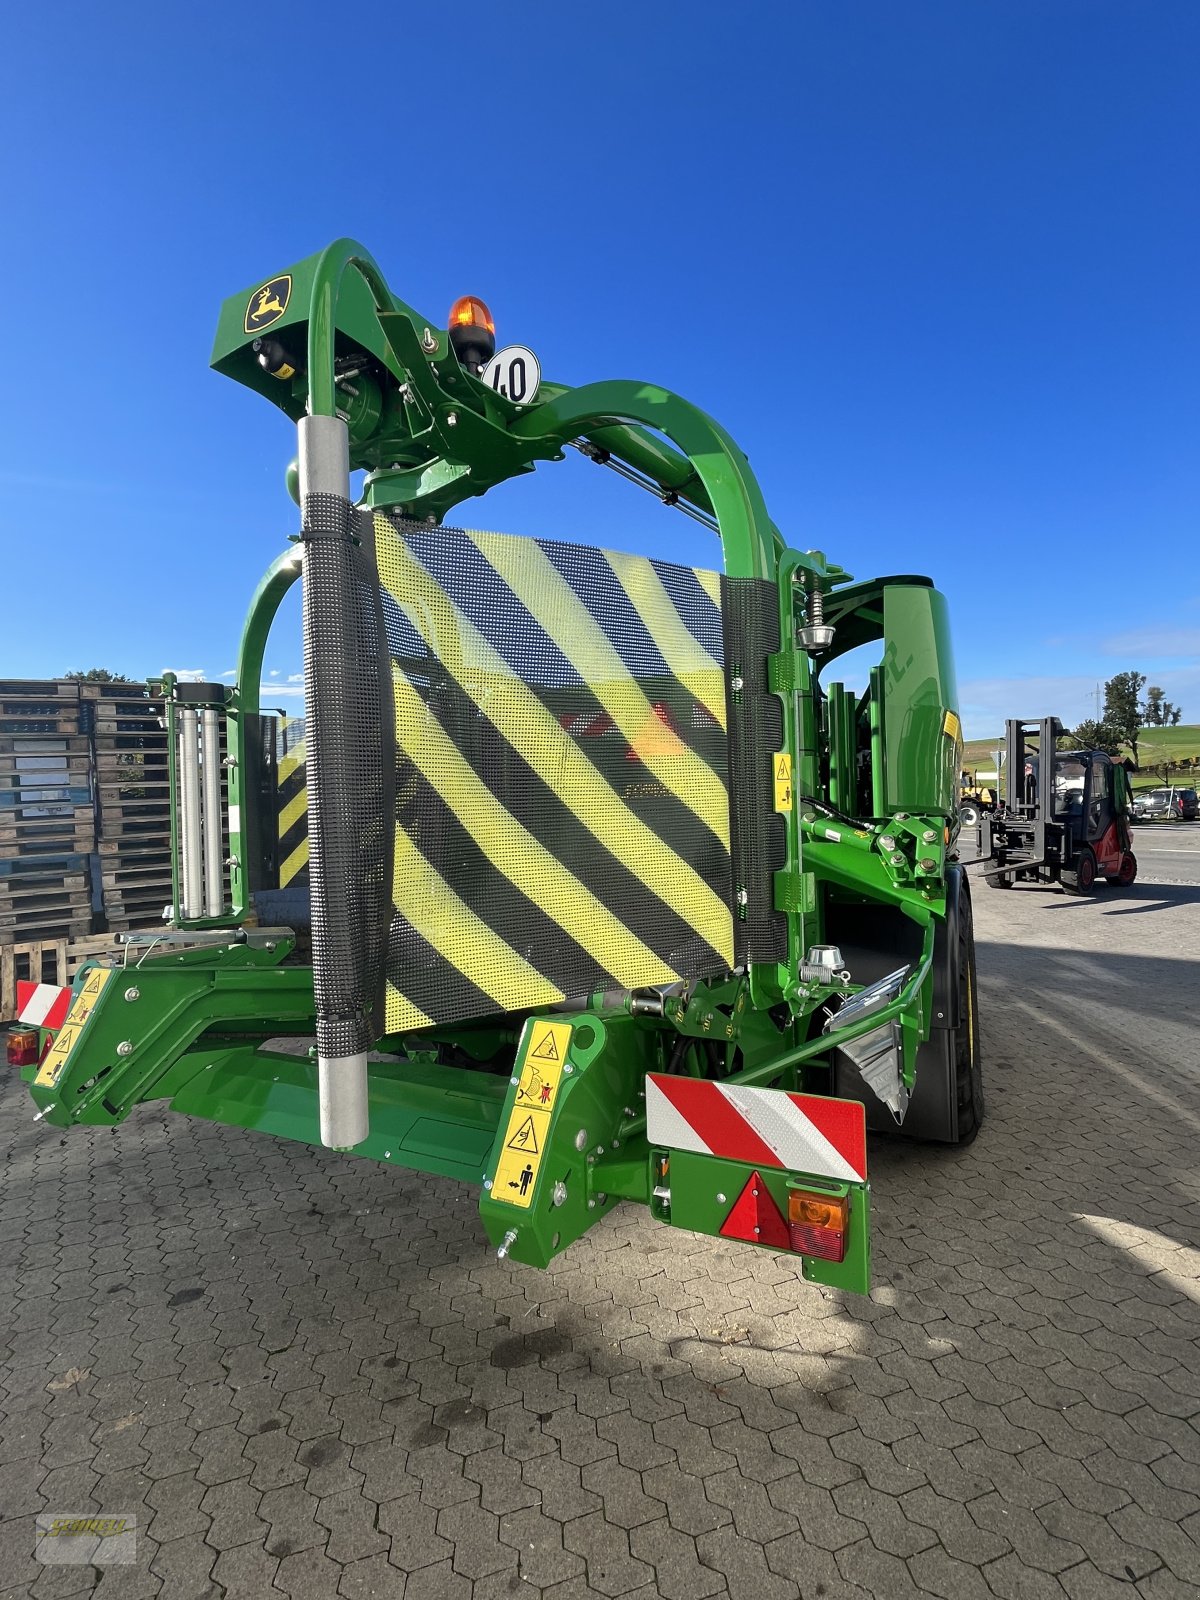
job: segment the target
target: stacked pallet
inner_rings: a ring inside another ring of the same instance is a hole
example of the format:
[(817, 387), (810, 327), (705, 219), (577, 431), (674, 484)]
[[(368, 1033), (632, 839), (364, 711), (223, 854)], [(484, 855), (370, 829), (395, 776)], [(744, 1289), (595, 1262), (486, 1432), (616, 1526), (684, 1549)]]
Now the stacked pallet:
[(91, 854), (95, 847), (90, 741), (81, 728), (79, 685), (71, 681), (0, 681), (0, 944), (88, 934), (92, 927)]
[(102, 911), (110, 932), (157, 925), (171, 899), (171, 868), (168, 746), (163, 701), (132, 684), (86, 683), (80, 686), (83, 722), (91, 741), (98, 821), (98, 869)]

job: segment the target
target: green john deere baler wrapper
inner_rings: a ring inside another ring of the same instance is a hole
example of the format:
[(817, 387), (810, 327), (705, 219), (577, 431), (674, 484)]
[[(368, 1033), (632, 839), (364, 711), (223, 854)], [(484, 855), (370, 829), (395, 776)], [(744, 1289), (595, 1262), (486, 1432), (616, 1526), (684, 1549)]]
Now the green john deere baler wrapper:
[[(171, 725), (175, 905), (162, 934), (130, 937), (124, 962), (83, 968), (66, 1025), (30, 1081), (40, 1117), (55, 1125), (117, 1123), (142, 1101), (478, 1184), (483, 1224), (500, 1253), (542, 1266), (622, 1199), (642, 1201), (661, 1222), (797, 1255), (806, 1277), (850, 1289), (869, 1287), (866, 1124), (925, 1139), (969, 1141), (982, 1114), (970, 897), (953, 849), (961, 745), (945, 603), (926, 578), (895, 575), (857, 583), (819, 552), (786, 548), (741, 450), (705, 413), (655, 385), (613, 380), (575, 389), (529, 379), (533, 358), (518, 346), (495, 357), (490, 317), (479, 301), (458, 301), (447, 333), (395, 298), (369, 255), (345, 240), (225, 302), (212, 364), (272, 401), (298, 425), (299, 457), (287, 476), (302, 513), (299, 535), (263, 578), (250, 606), (234, 688), (162, 679)], [(464, 529), (453, 509), (573, 447), (712, 530), (712, 562), (692, 567), (581, 544)], [(258, 693), (266, 639), (283, 595), (303, 577), (305, 712), (302, 728), (264, 715)], [(828, 680), (838, 654), (876, 642), (880, 656), (864, 694)], [(351, 470), (368, 474), (352, 503)]]

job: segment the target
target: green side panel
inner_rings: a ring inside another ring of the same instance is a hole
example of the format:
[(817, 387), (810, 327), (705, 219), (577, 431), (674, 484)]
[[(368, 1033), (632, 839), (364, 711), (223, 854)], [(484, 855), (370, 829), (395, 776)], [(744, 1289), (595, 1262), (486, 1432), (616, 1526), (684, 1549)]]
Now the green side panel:
[(958, 721), (958, 699), (946, 599), (932, 588), (891, 585), (884, 589), (884, 669), (885, 810), (955, 818), (961, 743)]
[[(493, 1074), (410, 1061), (395, 1065), (371, 1065), (368, 1082), (370, 1134), (353, 1152), (391, 1165), (479, 1184), (505, 1101), (509, 1081)], [(184, 1080), (169, 1102), (174, 1111), (320, 1146), (316, 1064), (305, 1059), (234, 1047), (193, 1053), (173, 1069)]]
[[(755, 1170), (783, 1217), (787, 1216), (789, 1187), (799, 1187), (850, 1196), (850, 1224), (844, 1260), (839, 1263), (799, 1255), (804, 1278), (851, 1292), (868, 1293), (870, 1288), (869, 1211), (869, 1184), (838, 1183), (827, 1179), (812, 1179), (777, 1169), (759, 1168), (696, 1152), (672, 1151), (669, 1155), (670, 1200), (668, 1206), (652, 1198), (651, 1211), (660, 1221), (716, 1238)], [(783, 1255), (778, 1246), (760, 1246), (738, 1239), (750, 1248), (770, 1248)]]
[[(296, 420), (305, 413), (305, 383), (276, 378), (261, 368), (252, 350), (252, 341), (257, 336), (279, 341), (302, 367), (307, 345), (308, 325), (315, 271), (324, 252), (318, 252), (261, 280), (223, 301), (210, 361), (211, 367), (262, 394)], [(394, 360), (374, 307), (372, 294), (361, 276), (353, 271), (346, 273), (337, 301), (338, 332), (368, 350), (387, 366)], [(284, 305), (282, 314), (268, 313), (270, 320), (247, 327), (248, 312), (252, 324), (260, 290), (272, 286), (270, 302)], [(290, 291), (279, 291), (278, 284), (290, 278)], [(419, 313), (397, 303), (419, 323)]]

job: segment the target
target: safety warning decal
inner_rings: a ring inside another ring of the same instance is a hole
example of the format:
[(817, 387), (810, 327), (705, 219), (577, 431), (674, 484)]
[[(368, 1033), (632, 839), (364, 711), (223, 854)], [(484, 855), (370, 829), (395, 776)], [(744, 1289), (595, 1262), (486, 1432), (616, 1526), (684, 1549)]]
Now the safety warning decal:
[(790, 812), (793, 808), (792, 767), (792, 758), (789, 752), (778, 752), (773, 757), (774, 809), (778, 812)]
[(34, 1081), (37, 1086), (55, 1087), (84, 1026), (90, 1017), (105, 987), (113, 975), (113, 969), (96, 967), (89, 971), (83, 989), (75, 996), (62, 1028), (44, 1059)]
[(531, 1206), (538, 1169), (547, 1144), (552, 1112), (572, 1033), (571, 1025), (535, 1019), (529, 1026), (528, 1040), (513, 1103), (493, 1181), (492, 1197), (522, 1207)]

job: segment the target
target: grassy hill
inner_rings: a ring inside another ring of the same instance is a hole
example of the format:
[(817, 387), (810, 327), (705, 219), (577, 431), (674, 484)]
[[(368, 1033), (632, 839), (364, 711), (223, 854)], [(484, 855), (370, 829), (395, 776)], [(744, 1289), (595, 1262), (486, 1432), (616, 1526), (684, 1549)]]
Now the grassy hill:
[[(1169, 728), (1147, 728), (1140, 731), (1138, 752), (1140, 771), (1130, 775), (1135, 789), (1153, 787), (1164, 780), (1152, 770), (1155, 766), (1168, 759), (1175, 763), (1186, 757), (1200, 759), (1200, 724), (1181, 725)], [(998, 736), (966, 742), (962, 766), (968, 770), (994, 770), (995, 750), (1003, 744), (1003, 732)], [(1178, 772), (1172, 777), (1173, 782), (1195, 785), (1200, 779), (1200, 775), (1189, 770), (1186, 775)], [(1127, 747), (1124, 754), (1132, 755)]]

